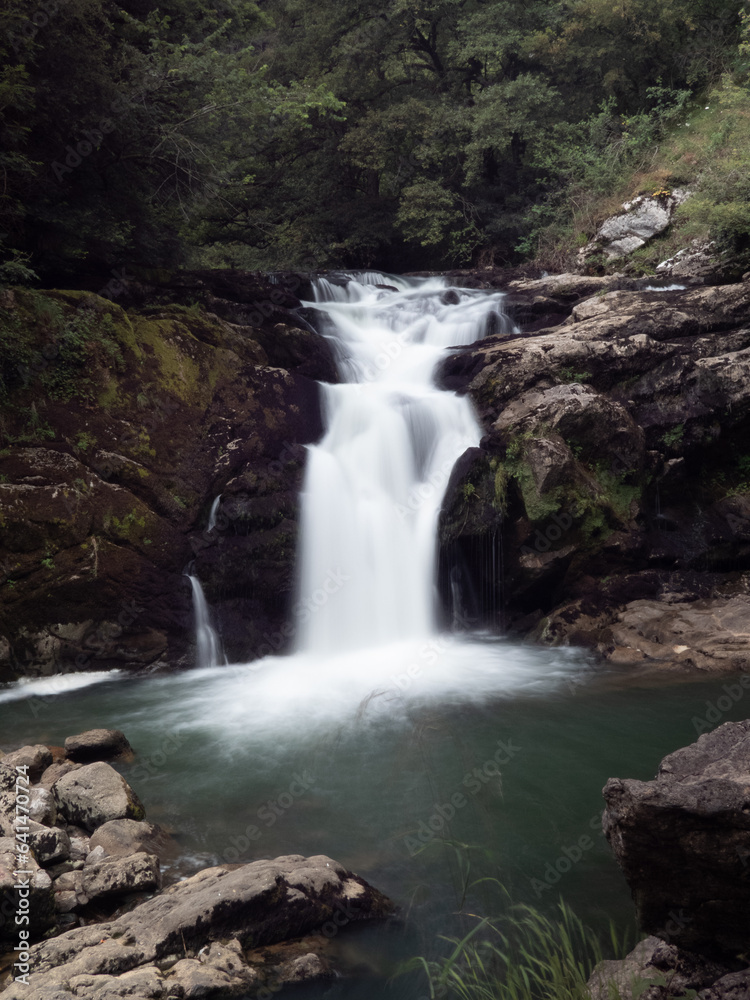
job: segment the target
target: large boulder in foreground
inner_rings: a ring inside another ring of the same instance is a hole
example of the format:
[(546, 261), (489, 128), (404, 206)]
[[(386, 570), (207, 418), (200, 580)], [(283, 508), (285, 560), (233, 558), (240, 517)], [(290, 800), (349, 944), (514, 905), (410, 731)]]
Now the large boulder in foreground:
[(664, 758), (654, 781), (609, 779), (603, 793), (607, 804), (603, 828), (632, 891), (642, 929), (681, 948), (729, 962), (750, 951), (750, 720), (727, 723), (699, 738), (697, 742)]
[(92, 830), (112, 820), (125, 819), (142, 820), (145, 814), (144, 808), (134, 791), (120, 774), (107, 763), (96, 762), (67, 773), (54, 784), (54, 793), (59, 812), (71, 823)]
[[(231, 870), (225, 867), (210, 868), (173, 886), (111, 922), (77, 928), (30, 948), (28, 984), (13, 982), (3, 994), (9, 1000), (72, 1000), (73, 996), (94, 995), (120, 996), (129, 993), (140, 998), (247, 994), (257, 992), (266, 979), (271, 990), (294, 978), (294, 969), (272, 972), (270, 980), (247, 959), (245, 950), (301, 937), (314, 932), (330, 938), (350, 922), (387, 916), (394, 905), (373, 887), (326, 856), (305, 857), (293, 855), (251, 863)], [(307, 965), (317, 967), (314, 955), (306, 954)]]

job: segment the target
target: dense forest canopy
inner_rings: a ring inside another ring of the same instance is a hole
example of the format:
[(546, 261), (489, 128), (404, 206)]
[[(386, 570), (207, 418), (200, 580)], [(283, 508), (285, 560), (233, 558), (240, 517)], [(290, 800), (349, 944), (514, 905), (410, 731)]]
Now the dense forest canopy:
[(539, 229), (562, 217), (576, 187), (600, 183), (613, 162), (654, 143), (684, 107), (722, 79), (746, 88), (748, 68), (747, 19), (738, 0), (328, 0), (222, 0), (210, 6), (199, 0), (43, 0), (5, 0), (0, 16), (0, 231), (3, 274), (18, 281), (32, 270), (47, 280), (130, 267), (219, 266), (262, 267), (384, 266), (394, 270), (475, 263), (512, 263), (534, 254)]

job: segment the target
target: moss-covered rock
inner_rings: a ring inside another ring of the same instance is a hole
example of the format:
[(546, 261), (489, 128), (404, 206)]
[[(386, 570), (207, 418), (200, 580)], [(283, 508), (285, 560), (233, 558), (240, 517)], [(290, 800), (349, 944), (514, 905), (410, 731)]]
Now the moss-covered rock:
[[(263, 331), (224, 319), (197, 306), (166, 301), (125, 307), (89, 292), (5, 290), (0, 301), (0, 617), (0, 678), (106, 666), (191, 662), (192, 622), (191, 597), (182, 575), (196, 558), (207, 567), (209, 600), (235, 602), (238, 594), (253, 593), (255, 624), (263, 630), (277, 626), (291, 594), (302, 445), (318, 438), (321, 428), (317, 386), (305, 376), (272, 364), (265, 346), (273, 332), (262, 315)], [(323, 371), (331, 357), (326, 342), (303, 326), (294, 328), (294, 315), (287, 310), (281, 340), (304, 345), (311, 365), (317, 347)], [(230, 634), (237, 634), (234, 656), (251, 656), (252, 644), (233, 604), (216, 610)], [(217, 494), (238, 498), (226, 529), (205, 532), (209, 506)], [(258, 278), (252, 287), (263, 298), (273, 293)], [(279, 353), (293, 358), (294, 351), (284, 346)], [(237, 305), (250, 311), (251, 300)]]

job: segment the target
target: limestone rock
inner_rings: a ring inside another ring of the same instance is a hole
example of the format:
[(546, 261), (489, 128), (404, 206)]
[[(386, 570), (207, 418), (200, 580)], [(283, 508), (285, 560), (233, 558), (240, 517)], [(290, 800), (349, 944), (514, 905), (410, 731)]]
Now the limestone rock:
[(593, 241), (579, 251), (579, 261), (582, 265), (595, 251), (603, 252), (608, 261), (623, 258), (645, 244), (650, 239), (668, 227), (675, 209), (690, 196), (690, 192), (683, 189), (676, 189), (670, 193), (658, 196), (641, 195), (623, 205), (621, 213), (606, 220), (600, 227)]
[(142, 819), (144, 812), (143, 806), (135, 793), (122, 776), (109, 765), (103, 762), (96, 762), (64, 775), (54, 784), (54, 793), (59, 812), (71, 823), (82, 826), (91, 831), (112, 819)]
[[(83, 981), (77, 977), (115, 976), (116, 982), (99, 980), (108, 991), (101, 996), (116, 996), (132, 976), (147, 976), (150, 985), (136, 996), (158, 996), (162, 982), (175, 992), (160, 994), (175, 996), (182, 981), (193, 990), (221, 988), (242, 994), (253, 980), (233, 939), (245, 948), (299, 937), (329, 924), (340, 929), (352, 922), (388, 916), (394, 905), (383, 895), (330, 858), (293, 855), (270, 861), (259, 861), (230, 870), (221, 867), (209, 869), (176, 884), (113, 921), (76, 928), (30, 948), (30, 988), (13, 982), (4, 993), (8, 1000), (51, 1000), (57, 989), (62, 996)], [(230, 956), (218, 944), (229, 940)], [(200, 961), (208, 948), (208, 961)]]

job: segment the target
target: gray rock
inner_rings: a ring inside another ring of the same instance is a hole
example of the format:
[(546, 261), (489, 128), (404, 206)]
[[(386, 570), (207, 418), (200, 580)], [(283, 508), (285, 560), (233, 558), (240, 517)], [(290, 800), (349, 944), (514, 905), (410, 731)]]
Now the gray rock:
[[(122, 987), (126, 974), (148, 973), (154, 991), (162, 980), (177, 997), (181, 974), (196, 991), (205, 982), (196, 965), (211, 969), (209, 987), (220, 980), (223, 988), (241, 994), (252, 980), (242, 958), (241, 947), (268, 945), (330, 927), (340, 929), (351, 922), (384, 917), (393, 911), (393, 904), (383, 895), (330, 858), (293, 855), (270, 861), (259, 861), (230, 870), (221, 867), (209, 869), (171, 887), (111, 922), (76, 928), (30, 948), (31, 988), (13, 982), (6, 991), (3, 1000), (48, 1000), (56, 990), (69, 990), (79, 976), (118, 976), (118, 983), (106, 982), (107, 997)], [(232, 953), (226, 956), (217, 945), (234, 938), (239, 944), (227, 946)], [(197, 963), (181, 967), (180, 963), (186, 960)], [(135, 992), (138, 997), (159, 994)], [(208, 949), (207, 961), (200, 961)]]
[(29, 835), (29, 844), (40, 864), (46, 865), (64, 861), (70, 858), (71, 847), (69, 838), (66, 832), (58, 827), (48, 827), (31, 820), (28, 825)]
[(676, 189), (668, 195), (656, 197), (642, 195), (622, 205), (623, 212), (606, 220), (600, 227), (593, 241), (579, 251), (579, 262), (584, 265), (586, 260), (596, 252), (603, 252), (607, 260), (614, 260), (622, 258), (644, 245), (650, 239), (668, 227), (675, 209), (690, 196), (690, 192), (682, 189)]
[(159, 854), (161, 849), (166, 845), (167, 835), (158, 827), (150, 823), (125, 819), (114, 820), (104, 824), (95, 831), (91, 838), (91, 849), (101, 847), (109, 857), (124, 857), (142, 851)]
[(3, 762), (6, 766), (13, 768), (20, 766), (28, 766), (28, 776), (31, 782), (37, 782), (45, 770), (53, 763), (53, 756), (49, 748), (43, 745), (28, 745), (5, 755)]
[(129, 818), (139, 820), (144, 816), (144, 808), (135, 793), (122, 776), (109, 765), (102, 761), (84, 766), (77, 770), (64, 775), (54, 783), (54, 793), (60, 813), (71, 823), (82, 826), (88, 830), (92, 830), (111, 820)]
[(41, 787), (35, 787), (30, 789), (29, 796), (30, 800), (29, 811), (30, 818), (41, 824), (49, 826), (54, 826), (57, 819), (57, 809), (55, 800), (52, 794), (48, 789)]
[(86, 763), (107, 760), (132, 754), (132, 749), (124, 734), (120, 730), (94, 729), (77, 735), (66, 738), (64, 746), (68, 758), (75, 762)]
[(106, 859), (95, 864), (87, 865), (82, 869), (63, 873), (54, 882), (55, 904), (60, 911), (69, 912), (87, 905), (140, 892), (155, 892), (161, 887), (161, 877), (158, 859), (152, 855), (140, 853), (127, 858)]
[(109, 859), (92, 866), (86, 865), (81, 873), (81, 890), (91, 901), (138, 892), (152, 892), (161, 888), (161, 878), (158, 857), (144, 853), (138, 853), (129, 857)]
[(729, 722), (700, 737), (697, 742), (664, 758), (654, 781), (610, 779), (603, 792), (607, 805), (602, 826), (632, 891), (642, 928), (684, 949), (720, 959), (746, 953), (750, 945), (750, 870), (746, 864), (750, 845), (750, 722)]
[(54, 763), (44, 771), (40, 779), (39, 784), (46, 789), (51, 790), (58, 779), (66, 774), (79, 769), (83, 765), (67, 761), (61, 761)]

